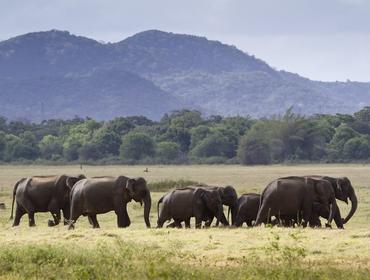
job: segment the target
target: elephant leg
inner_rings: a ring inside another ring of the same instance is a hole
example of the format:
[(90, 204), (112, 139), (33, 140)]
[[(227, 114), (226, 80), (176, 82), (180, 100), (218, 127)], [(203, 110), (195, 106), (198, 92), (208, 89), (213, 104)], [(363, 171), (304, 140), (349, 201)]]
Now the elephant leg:
[(165, 227), (167, 228), (175, 228), (176, 226), (176, 222), (174, 222), (176, 221), (172, 222)]
[(258, 226), (262, 224), (262, 223), (266, 223), (267, 224), (271, 223), (271, 208), (265, 205), (262, 205), (258, 213), (256, 220), (255, 226)]
[(178, 228), (182, 228), (181, 220), (175, 219), (177, 220), (174, 220), (175, 227)]
[(62, 210), (63, 214), (63, 223), (64, 225), (68, 225), (69, 224), (68, 221), (70, 217), (70, 207), (66, 206), (68, 207), (66, 207)]
[(337, 228), (342, 229), (344, 228), (343, 221), (342, 217), (341, 216), (339, 207), (335, 204), (335, 209), (332, 210), (335, 211), (334, 216), (333, 218), (335, 223), (337, 227)]
[(33, 211), (29, 212), (28, 211), (29, 222), (29, 226), (32, 227), (36, 226), (35, 221), (35, 217), (34, 219), (35, 212)]
[(77, 213), (77, 211), (73, 211), (72, 209), (70, 220), (69, 218), (68, 224), (69, 224), (68, 230), (70, 230), (74, 229), (74, 225), (78, 219), (81, 215), (80, 213)]
[(51, 214), (54, 220), (52, 221), (53, 220), (48, 220), (48, 226), (50, 227), (58, 225), (60, 223), (61, 217), (60, 211), (56, 211), (58, 212), (51, 212)]
[(244, 221), (243, 220), (240, 214), (241, 213), (238, 213), (235, 219), (234, 225), (236, 226), (234, 227), (240, 227), (242, 226)]
[[(210, 217), (205, 223), (205, 227), (210, 227), (213, 221), (214, 217), (215, 216)], [(220, 225), (219, 224), (219, 222), (217, 219), (216, 221), (216, 226)]]
[(185, 222), (185, 228), (190, 228), (190, 218), (188, 219), (186, 219)]
[(116, 212), (117, 216), (117, 226), (121, 228), (130, 226), (130, 219), (128, 215), (126, 207), (124, 207), (121, 211), (117, 212), (119, 211)]
[(25, 198), (22, 202), (22, 206), (24, 207), (27, 212), (29, 220), (29, 226), (31, 227), (35, 226), (35, 220), (34, 216), (35, 212), (35, 209), (33, 204), (29, 199)]
[(93, 222), (91, 218), (91, 215), (88, 215), (88, 218), (89, 224), (93, 226)]
[(53, 220), (48, 220), (48, 227), (58, 225), (61, 219), (61, 216), (59, 207), (57, 201), (56, 202), (53, 198), (49, 204), (48, 209), (51, 214), (53, 218)]
[(200, 229), (202, 225), (202, 221), (201, 217), (195, 217), (195, 227), (199, 229), (199, 227)]
[(164, 224), (168, 219), (169, 221), (169, 219), (166, 214), (165, 211), (165, 209), (163, 209), (157, 221), (157, 228), (162, 228)]
[(12, 226), (14, 227), (19, 225), (20, 223), (20, 221), (23, 215), (26, 214), (26, 210), (18, 203), (17, 202), (15, 214), (15, 218)]
[(90, 214), (89, 213), (88, 218), (94, 229), (95, 228), (100, 228), (100, 226), (97, 220), (97, 215), (95, 214)]

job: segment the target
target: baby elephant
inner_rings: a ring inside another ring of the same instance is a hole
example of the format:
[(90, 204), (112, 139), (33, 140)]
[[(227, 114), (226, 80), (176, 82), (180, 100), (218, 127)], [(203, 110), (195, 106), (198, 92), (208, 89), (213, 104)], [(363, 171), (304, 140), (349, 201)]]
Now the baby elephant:
[[(190, 226), (190, 221), (191, 217), (195, 217), (196, 223), (196, 228), (200, 228), (202, 224), (202, 221), (207, 221), (214, 216), (224, 225), (229, 225), (223, 213), (223, 205), (219, 194), (217, 191), (194, 187), (187, 187), (189, 188), (176, 189), (164, 195), (158, 202), (157, 208), (158, 214), (158, 220), (157, 225), (159, 228), (163, 227), (164, 222), (173, 219), (176, 227), (181, 227), (181, 222), (185, 221), (185, 226), (189, 228)], [(163, 201), (163, 208), (159, 214), (159, 206)]]
[(241, 225), (245, 222), (249, 227), (253, 226), (253, 221), (255, 221), (258, 213), (260, 201), (260, 195), (255, 193), (247, 193), (249, 194), (244, 194), (239, 197), (237, 204), (236, 216), (234, 220), (234, 225), (238, 227), (243, 226)]

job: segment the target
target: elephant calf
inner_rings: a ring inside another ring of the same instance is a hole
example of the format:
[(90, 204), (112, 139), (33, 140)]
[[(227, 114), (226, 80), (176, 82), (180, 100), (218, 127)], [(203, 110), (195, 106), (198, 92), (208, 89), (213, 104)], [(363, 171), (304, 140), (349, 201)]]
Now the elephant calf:
[(236, 211), (236, 216), (234, 220), (235, 221), (233, 225), (237, 226), (235, 227), (240, 227), (245, 222), (249, 227), (253, 226), (253, 221), (255, 221), (258, 213), (260, 201), (260, 195), (255, 193), (247, 193), (249, 194), (244, 194), (240, 196), (237, 202)]
[[(163, 227), (164, 222), (173, 219), (176, 227), (181, 227), (181, 222), (185, 222), (185, 227), (190, 227), (190, 221), (191, 217), (195, 217), (196, 223), (196, 228), (200, 228), (203, 221), (209, 221), (210, 217), (214, 216), (224, 225), (229, 225), (223, 213), (223, 208), (221, 199), (219, 193), (215, 190), (203, 188), (189, 187), (188, 188), (178, 189), (172, 191), (166, 194), (159, 200), (157, 205), (158, 217), (157, 225), (159, 228)], [(163, 208), (159, 214), (159, 206), (163, 201)]]

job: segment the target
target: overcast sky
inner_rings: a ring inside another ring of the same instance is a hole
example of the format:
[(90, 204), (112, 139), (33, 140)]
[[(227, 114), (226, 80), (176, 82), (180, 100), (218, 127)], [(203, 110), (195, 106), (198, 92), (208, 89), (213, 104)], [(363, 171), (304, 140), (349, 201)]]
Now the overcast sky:
[(47, 0), (0, 0), (0, 39), (2, 40), (28, 32), (54, 29), (67, 30), (75, 34), (106, 41), (115, 42), (141, 31), (151, 29), (199, 35), (231, 44), (248, 53), (257, 56), (276, 68), (294, 72), (312, 79), (329, 81), (346, 80), (370, 81), (370, 0), (195, 0)]

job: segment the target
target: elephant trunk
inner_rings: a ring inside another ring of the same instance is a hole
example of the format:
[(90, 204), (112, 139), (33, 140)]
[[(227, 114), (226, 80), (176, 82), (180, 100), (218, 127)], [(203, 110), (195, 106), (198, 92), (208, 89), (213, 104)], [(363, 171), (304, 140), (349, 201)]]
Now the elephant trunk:
[(343, 221), (343, 224), (347, 223), (351, 218), (357, 209), (358, 203), (357, 198), (355, 194), (354, 190), (353, 190), (349, 198), (350, 198), (351, 202), (351, 209), (346, 217)]
[(229, 223), (225, 216), (223, 212), (223, 208), (222, 204), (218, 207), (217, 212), (217, 217), (218, 221), (219, 221), (225, 226), (229, 226)]
[(331, 224), (333, 217), (333, 203), (330, 203), (329, 208), (329, 212), (328, 225), (332, 225)]
[(143, 200), (144, 204), (144, 220), (147, 227), (150, 228), (150, 221), (149, 217), (151, 208), (151, 197), (150, 192), (148, 189), (146, 195)]

